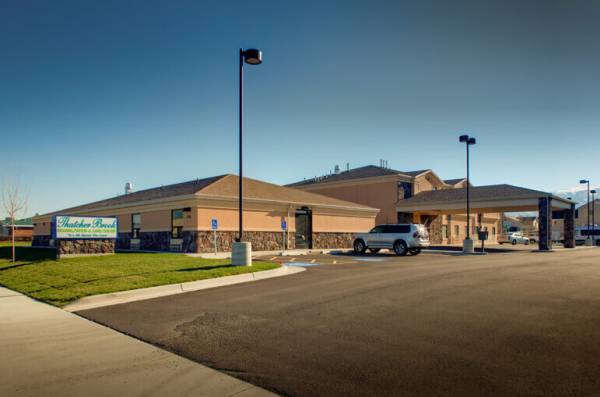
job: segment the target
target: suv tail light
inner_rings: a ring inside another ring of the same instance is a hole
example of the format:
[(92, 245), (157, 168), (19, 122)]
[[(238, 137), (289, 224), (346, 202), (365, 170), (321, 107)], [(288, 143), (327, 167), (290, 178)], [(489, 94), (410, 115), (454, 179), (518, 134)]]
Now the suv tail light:
[(415, 231), (413, 234), (413, 238), (417, 238), (420, 237), (420, 233), (419, 231)]

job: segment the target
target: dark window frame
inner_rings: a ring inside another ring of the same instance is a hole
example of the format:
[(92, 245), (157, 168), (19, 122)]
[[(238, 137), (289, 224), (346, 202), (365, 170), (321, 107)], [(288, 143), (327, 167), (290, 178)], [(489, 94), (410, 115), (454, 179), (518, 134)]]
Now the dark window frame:
[[(185, 213), (184, 209), (175, 209), (171, 210), (171, 228), (170, 232), (171, 236), (171, 239), (182, 239), (183, 225), (179, 226), (174, 226), (174, 220), (177, 219), (181, 219), (182, 223), (185, 218), (184, 211)], [(180, 218), (175, 218), (174, 215), (177, 211), (178, 212), (182, 213)]]
[[(134, 239), (138, 239), (140, 238), (141, 226), (141, 214), (139, 213), (134, 213), (132, 214), (131, 215), (131, 222), (132, 234), (131, 238)], [(136, 223), (134, 222), (134, 218), (136, 215), (140, 218), (139, 220), (138, 227), (135, 227)]]

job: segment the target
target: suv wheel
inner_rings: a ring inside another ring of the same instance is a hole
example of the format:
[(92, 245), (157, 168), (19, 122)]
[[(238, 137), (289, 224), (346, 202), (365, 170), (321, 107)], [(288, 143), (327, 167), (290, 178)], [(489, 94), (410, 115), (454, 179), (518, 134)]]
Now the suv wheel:
[(407, 253), (408, 249), (407, 245), (404, 241), (400, 240), (399, 240), (394, 243), (393, 248), (394, 251), (396, 255), (401, 256), (405, 256)]
[(367, 247), (366, 246), (364, 242), (364, 241), (359, 239), (354, 242), (354, 249), (355, 253), (362, 254), (364, 253)]

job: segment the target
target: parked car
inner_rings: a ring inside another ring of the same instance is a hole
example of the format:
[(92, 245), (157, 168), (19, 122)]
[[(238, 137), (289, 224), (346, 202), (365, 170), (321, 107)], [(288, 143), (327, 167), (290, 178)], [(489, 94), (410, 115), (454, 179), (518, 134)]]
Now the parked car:
[(531, 240), (527, 237), (523, 236), (523, 234), (519, 232), (510, 232), (512, 233), (505, 234), (500, 236), (499, 241), (498, 239), (499, 244), (509, 243), (513, 245), (520, 244), (529, 245)]
[(600, 225), (595, 225), (588, 230), (587, 225), (583, 226), (576, 227), (575, 234), (575, 240), (577, 245), (581, 245), (585, 244), (586, 240), (590, 238), (593, 240), (593, 245), (600, 246)]
[(427, 230), (423, 224), (386, 224), (377, 226), (367, 233), (358, 234), (355, 239), (353, 247), (355, 252), (360, 254), (364, 253), (367, 249), (372, 253), (376, 253), (383, 249), (389, 249), (396, 253), (396, 255), (403, 256), (409, 253), (413, 255), (419, 254), (422, 248), (430, 247), (429, 235)]

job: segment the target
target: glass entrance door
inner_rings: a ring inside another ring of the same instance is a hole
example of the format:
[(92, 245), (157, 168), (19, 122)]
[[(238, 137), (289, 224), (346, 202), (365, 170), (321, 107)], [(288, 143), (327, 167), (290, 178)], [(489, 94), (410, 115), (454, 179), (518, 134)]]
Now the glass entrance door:
[(295, 244), (296, 248), (301, 249), (310, 249), (312, 246), (312, 212), (308, 209), (300, 209), (295, 211)]

